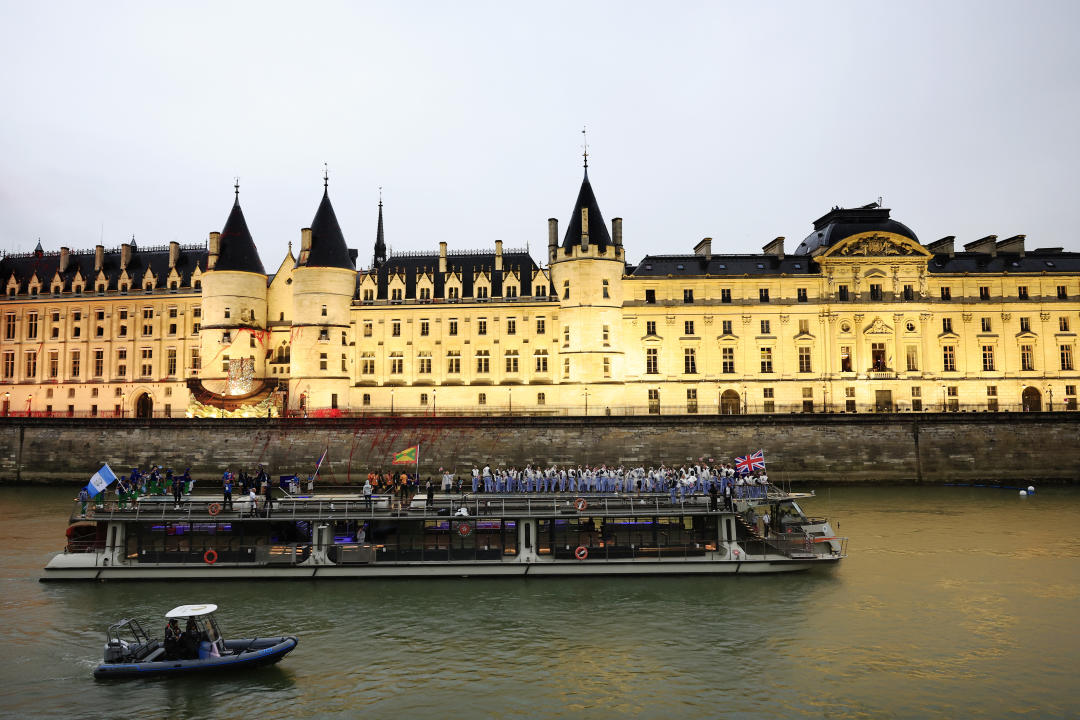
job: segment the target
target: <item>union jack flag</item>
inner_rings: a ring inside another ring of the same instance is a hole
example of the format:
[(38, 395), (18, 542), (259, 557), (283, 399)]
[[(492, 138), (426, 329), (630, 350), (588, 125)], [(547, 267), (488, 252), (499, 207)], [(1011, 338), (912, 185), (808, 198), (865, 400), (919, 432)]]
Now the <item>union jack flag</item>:
[(763, 450), (760, 450), (755, 453), (750, 455), (735, 458), (736, 469), (739, 474), (749, 474), (757, 470), (766, 471)]

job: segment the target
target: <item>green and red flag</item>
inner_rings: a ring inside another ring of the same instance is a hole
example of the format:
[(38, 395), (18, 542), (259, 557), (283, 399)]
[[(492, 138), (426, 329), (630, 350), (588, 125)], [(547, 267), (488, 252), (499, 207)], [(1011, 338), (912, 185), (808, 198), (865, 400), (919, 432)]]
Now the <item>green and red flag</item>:
[(416, 464), (418, 456), (419, 444), (405, 449), (395, 454), (392, 464)]

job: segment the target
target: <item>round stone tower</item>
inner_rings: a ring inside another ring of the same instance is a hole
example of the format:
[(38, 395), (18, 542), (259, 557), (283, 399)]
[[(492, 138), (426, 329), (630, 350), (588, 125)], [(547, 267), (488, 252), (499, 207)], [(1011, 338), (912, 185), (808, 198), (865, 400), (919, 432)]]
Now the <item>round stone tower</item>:
[[(202, 277), (202, 293), (200, 343), (200, 377), (208, 390), (221, 394), (240, 395), (252, 390), (266, 375), (266, 321), (267, 277), (239, 203), (237, 186), (234, 204), (222, 231), (210, 233), (207, 271)], [(230, 366), (234, 367), (235, 380), (231, 387), (228, 380)], [(235, 372), (242, 365), (243, 373)]]
[(347, 410), (352, 358), (349, 312), (356, 285), (355, 255), (347, 247), (324, 182), (324, 194), (310, 227), (301, 230), (301, 248), (293, 274), (292, 343), (290, 377), (290, 408), (294, 410), (317, 411)]
[(604, 222), (589, 180), (586, 166), (584, 178), (561, 247), (557, 240), (557, 220), (549, 220), (549, 261), (553, 286), (559, 298), (560, 363), (558, 370), (561, 383), (602, 383), (622, 376), (624, 356), (622, 348), (622, 280), (626, 258), (622, 244), (622, 222), (620, 218), (613, 219), (610, 235)]

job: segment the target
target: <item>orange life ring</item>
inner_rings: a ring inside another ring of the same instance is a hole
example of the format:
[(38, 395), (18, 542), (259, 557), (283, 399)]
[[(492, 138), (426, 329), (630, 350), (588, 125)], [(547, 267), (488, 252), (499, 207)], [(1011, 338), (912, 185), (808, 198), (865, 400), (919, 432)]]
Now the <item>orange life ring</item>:
[(218, 515), (221, 511), (222, 508), (220, 503), (215, 502), (208, 505), (208, 511), (209, 515), (214, 516)]
[(588, 555), (588, 549), (584, 546), (578, 546), (575, 550), (574, 555), (579, 560), (583, 560), (587, 559)]
[(583, 511), (589, 506), (585, 498), (580, 497), (575, 500), (575, 506), (578, 511)]
[(215, 550), (211, 549), (204, 553), (203, 559), (206, 564), (211, 565), (215, 564), (218, 558), (218, 555)]
[(462, 537), (468, 537), (472, 532), (472, 526), (468, 523), (461, 523), (458, 527), (458, 534)]

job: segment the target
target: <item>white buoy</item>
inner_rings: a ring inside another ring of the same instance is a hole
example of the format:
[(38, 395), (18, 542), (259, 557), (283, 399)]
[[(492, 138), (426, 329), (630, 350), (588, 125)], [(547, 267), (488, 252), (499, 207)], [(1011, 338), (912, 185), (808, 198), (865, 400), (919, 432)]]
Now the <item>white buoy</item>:
[(1027, 491), (1023, 490), (1021, 490), (1020, 489), (1019, 494), (1021, 497), (1025, 497), (1028, 495)]
[(1030, 494), (1035, 492), (1035, 490), (1034, 486), (1030, 486), (1027, 488), (1027, 492)]

